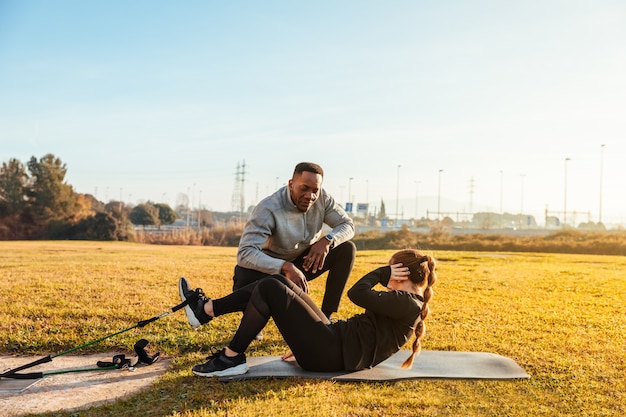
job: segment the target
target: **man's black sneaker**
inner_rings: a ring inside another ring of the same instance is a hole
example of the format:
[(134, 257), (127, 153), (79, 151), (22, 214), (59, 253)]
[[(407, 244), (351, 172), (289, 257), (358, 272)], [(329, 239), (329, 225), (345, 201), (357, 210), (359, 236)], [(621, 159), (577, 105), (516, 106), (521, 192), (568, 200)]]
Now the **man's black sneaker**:
[(212, 317), (206, 314), (204, 310), (204, 306), (209, 300), (200, 288), (195, 290), (191, 290), (187, 281), (184, 277), (181, 277), (179, 281), (179, 289), (180, 297), (183, 302), (189, 300), (189, 303), (185, 307), (185, 311), (189, 322), (193, 329), (197, 329), (202, 325), (207, 323), (212, 320)]
[(248, 370), (245, 354), (241, 353), (234, 357), (226, 357), (224, 348), (218, 352), (208, 357), (208, 361), (202, 364), (197, 364), (192, 367), (192, 372), (196, 375), (205, 377), (216, 376), (229, 376), (245, 374)]

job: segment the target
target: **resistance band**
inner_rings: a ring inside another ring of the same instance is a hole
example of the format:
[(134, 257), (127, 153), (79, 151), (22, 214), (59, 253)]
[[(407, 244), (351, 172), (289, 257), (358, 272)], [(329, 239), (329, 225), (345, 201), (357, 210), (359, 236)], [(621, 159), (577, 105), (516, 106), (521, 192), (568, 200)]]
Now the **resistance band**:
[[(115, 336), (126, 332), (136, 328), (141, 328), (161, 318), (172, 314), (186, 306), (191, 301), (196, 301), (197, 295), (188, 298), (183, 302), (160, 314), (149, 319), (143, 320), (132, 326), (79, 346), (56, 354), (47, 356), (26, 364), (12, 369), (0, 374), (0, 378), (25, 379), (37, 379), (42, 378), (47, 375), (51, 375), (57, 373), (61, 373), (64, 371), (50, 372), (35, 372), (23, 374), (18, 374), (18, 372), (44, 363), (50, 362), (55, 358), (95, 344)], [(137, 344), (142, 343), (141, 349), (142, 353), (137, 352), (141, 361), (142, 357), (145, 352), (143, 349), (148, 342), (143, 339), (136, 344), (135, 349), (137, 351)], [(118, 364), (111, 364), (110, 367), (100, 367), (99, 370), (116, 368)], [(80, 370), (75, 370), (72, 372), (80, 372)], [(151, 363), (155, 361), (154, 357)], [(144, 355), (143, 359), (147, 358)]]

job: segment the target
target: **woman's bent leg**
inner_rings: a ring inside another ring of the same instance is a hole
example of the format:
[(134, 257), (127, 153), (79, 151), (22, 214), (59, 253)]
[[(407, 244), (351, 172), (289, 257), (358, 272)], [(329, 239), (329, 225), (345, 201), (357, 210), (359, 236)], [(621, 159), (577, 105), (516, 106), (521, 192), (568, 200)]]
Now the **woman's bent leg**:
[(213, 307), (214, 317), (234, 312), (240, 312), (245, 311), (255, 287), (257, 286), (259, 281), (255, 281), (238, 289), (233, 291), (231, 294), (217, 299), (212, 299)]
[(229, 346), (234, 352), (243, 353), (258, 333), (268, 322), (272, 318), (301, 366), (305, 369), (316, 371), (327, 371), (340, 370), (344, 367), (340, 340), (338, 336), (327, 323), (327, 319), (308, 296), (299, 288), (282, 276), (272, 276), (261, 280), (253, 290), (239, 327)]

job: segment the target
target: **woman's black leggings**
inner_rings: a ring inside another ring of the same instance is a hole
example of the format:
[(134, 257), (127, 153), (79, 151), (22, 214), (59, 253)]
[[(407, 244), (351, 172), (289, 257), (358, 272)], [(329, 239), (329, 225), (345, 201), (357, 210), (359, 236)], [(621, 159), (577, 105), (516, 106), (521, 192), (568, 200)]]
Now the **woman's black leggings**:
[[(234, 311), (244, 311), (243, 316), (237, 332), (228, 347), (238, 353), (245, 352), (254, 338), (265, 326), (271, 317), (302, 368), (311, 371), (337, 371), (343, 369), (342, 343), (338, 333), (308, 295), (288, 279), (280, 275), (272, 275), (245, 286), (225, 297), (213, 301), (215, 316)], [(230, 307), (226, 311), (223, 307)]]
[[(307, 281), (311, 281), (328, 271), (324, 296), (322, 302), (321, 309), (329, 318), (333, 312), (337, 312), (342, 295), (348, 279), (353, 268), (356, 251), (356, 247), (352, 241), (346, 241), (331, 250), (328, 254), (324, 263), (323, 268), (315, 273), (311, 271), (304, 271), (303, 264), (306, 256), (308, 255), (310, 248), (291, 262), (305, 275)], [(233, 291), (237, 290), (268, 275), (263, 272), (238, 266), (235, 266), (233, 281)]]

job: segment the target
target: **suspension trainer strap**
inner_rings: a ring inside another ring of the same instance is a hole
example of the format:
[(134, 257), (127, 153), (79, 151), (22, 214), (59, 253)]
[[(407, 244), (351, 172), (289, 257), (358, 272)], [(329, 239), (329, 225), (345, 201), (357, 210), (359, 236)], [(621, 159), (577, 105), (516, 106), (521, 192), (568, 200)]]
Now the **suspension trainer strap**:
[[(7, 371), (0, 374), (0, 378), (27, 379), (37, 379), (51, 373), (38, 372), (23, 374), (15, 374), (19, 371), (30, 368), (43, 363), (51, 362), (53, 358), (64, 355), (95, 344), (107, 339), (138, 327), (141, 328), (163, 317), (171, 314), (183, 308), (191, 302), (197, 300), (198, 294), (194, 294), (181, 303), (171, 308), (171, 312), (167, 311), (160, 314), (149, 319), (140, 321), (135, 325), (84, 344), (56, 354), (47, 356), (26, 364)], [(154, 362), (158, 359), (159, 353), (151, 357), (145, 352), (146, 340), (145, 344), (137, 342), (139, 346), (135, 345), (135, 350), (139, 356), (139, 360), (144, 363), (150, 364)]]
[(151, 323), (163, 317), (172, 314), (168, 311), (160, 314), (149, 319), (143, 320), (137, 323), (136, 327), (142, 328), (143, 327), (150, 323)]
[(114, 368), (120, 369), (127, 368), (132, 368), (131, 360), (126, 358), (125, 354), (114, 355), (111, 362), (98, 361), (96, 365), (100, 368), (109, 368), (107, 369)]
[(6, 373), (0, 374), (0, 378), (17, 379), (40, 379), (44, 377), (44, 373), (42, 372), (33, 372), (31, 373), (20, 374), (18, 373)]
[(183, 308), (189, 304), (190, 302), (194, 302), (198, 300), (198, 295), (195, 291), (190, 297), (186, 298), (186, 300), (179, 304), (171, 308), (171, 310), (173, 313)]
[(137, 362), (134, 366), (142, 363), (143, 364), (150, 365), (156, 362), (159, 358), (161, 352), (156, 352), (153, 356), (149, 355), (145, 348), (148, 344), (148, 341), (145, 339), (141, 339), (135, 343), (134, 348), (136, 354), (138, 358)]
[(16, 368), (10, 370), (5, 373), (1, 374), (0, 375), (0, 376), (4, 377), (8, 377), (8, 375), (13, 374), (20, 371), (21, 370), (36, 366), (37, 365), (45, 363), (50, 362), (52, 361), (52, 357), (49, 355), (47, 356), (39, 359), (29, 363)]
[(105, 336), (87, 343), (73, 348), (63, 352), (52, 355), (52, 359), (53, 358), (64, 355), (95, 344), (112, 337), (126, 332), (140, 326), (139, 323), (132, 326), (114, 333)]
[(194, 295), (189, 297), (184, 301), (177, 305), (171, 308), (171, 314), (169, 311), (145, 320), (138, 322), (137, 327), (143, 327), (150, 323), (155, 321), (165, 316), (172, 314), (188, 305), (192, 301), (196, 301), (198, 296), (195, 292)]

